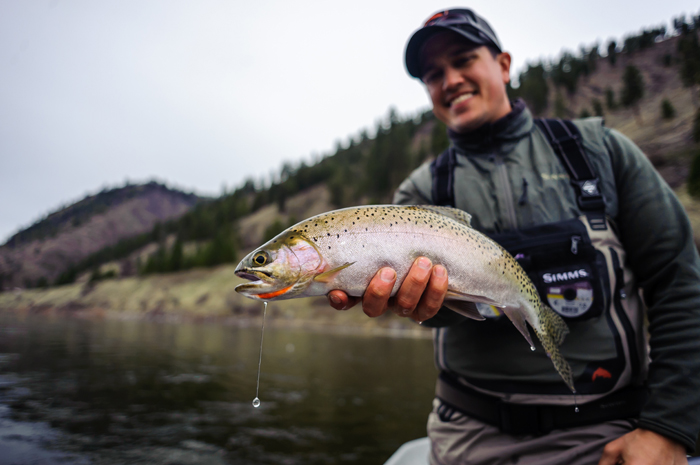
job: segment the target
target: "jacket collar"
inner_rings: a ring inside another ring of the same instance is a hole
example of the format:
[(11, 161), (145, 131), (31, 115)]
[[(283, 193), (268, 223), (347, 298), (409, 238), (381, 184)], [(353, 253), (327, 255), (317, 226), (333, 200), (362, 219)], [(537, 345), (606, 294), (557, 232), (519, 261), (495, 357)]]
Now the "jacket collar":
[(521, 98), (511, 102), (512, 111), (493, 123), (486, 123), (470, 133), (456, 133), (448, 128), (448, 135), (452, 143), (458, 150), (467, 154), (491, 151), (505, 143), (517, 140), (525, 136), (531, 132), (533, 125), (533, 121), (532, 116), (525, 103)]

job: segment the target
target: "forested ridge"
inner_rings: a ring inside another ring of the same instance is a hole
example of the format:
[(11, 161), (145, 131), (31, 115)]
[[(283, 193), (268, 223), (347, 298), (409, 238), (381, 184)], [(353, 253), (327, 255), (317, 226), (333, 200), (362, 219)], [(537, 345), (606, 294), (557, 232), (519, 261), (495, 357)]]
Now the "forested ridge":
[[(415, 168), (448, 147), (446, 128), (434, 118), (430, 112), (403, 116), (391, 109), (371, 131), (365, 130), (344, 143), (338, 142), (334, 153), (325, 156), (315, 163), (284, 163), (277, 177), (263, 185), (249, 178), (232, 192), (226, 192), (218, 198), (201, 200), (185, 214), (176, 219), (156, 224), (150, 232), (123, 239), (78, 261), (66, 263), (66, 269), (52, 282), (40, 278), (25, 284), (29, 287), (68, 284), (89, 272), (92, 282), (118, 275), (162, 273), (236, 262), (242, 246), (239, 228), (241, 220), (267, 206), (275, 206), (280, 214), (269, 223), (262, 239), (271, 237), (300, 218), (285, 215), (288, 200), (314, 186), (325, 185), (330, 195), (330, 203), (334, 208), (369, 203), (388, 203), (398, 184)], [(671, 183), (687, 182), (690, 192), (700, 196), (700, 162), (698, 144), (700, 140), (700, 114), (697, 95), (700, 87), (700, 47), (698, 43), (700, 16), (674, 18), (671, 29), (660, 25), (603, 45), (582, 46), (578, 53), (566, 52), (554, 60), (530, 63), (519, 73), (516, 85), (508, 88), (511, 98), (524, 98), (535, 115), (573, 118), (597, 115), (620, 120), (639, 119), (635, 124), (648, 133), (644, 126), (685, 118), (683, 126), (676, 123), (678, 136), (674, 150), (683, 153), (677, 157), (683, 179)], [(79, 223), (95, 212), (108, 207), (115, 193), (103, 192), (90, 202), (81, 201), (54, 214), (10, 238), (7, 245), (30, 241), (38, 241), (51, 234), (56, 224)], [(654, 65), (678, 78), (693, 100), (693, 114), (689, 117), (679, 108), (689, 100), (670, 91), (670, 84), (648, 78), (654, 75)], [(604, 69), (607, 74), (617, 78), (607, 89), (590, 83)], [(648, 65), (650, 52), (664, 47), (665, 52)], [(104, 271), (101, 267), (110, 261), (123, 264), (113, 271)], [(0, 274), (0, 291), (10, 278)], [(667, 93), (669, 97), (650, 107)]]

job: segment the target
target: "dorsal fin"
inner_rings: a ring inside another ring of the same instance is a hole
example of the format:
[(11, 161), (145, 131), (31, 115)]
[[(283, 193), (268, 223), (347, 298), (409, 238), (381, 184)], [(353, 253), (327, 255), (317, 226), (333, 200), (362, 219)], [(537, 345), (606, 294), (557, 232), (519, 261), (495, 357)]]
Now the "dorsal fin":
[(456, 208), (443, 206), (422, 205), (419, 207), (446, 216), (464, 224), (471, 227), (471, 215), (464, 211)]

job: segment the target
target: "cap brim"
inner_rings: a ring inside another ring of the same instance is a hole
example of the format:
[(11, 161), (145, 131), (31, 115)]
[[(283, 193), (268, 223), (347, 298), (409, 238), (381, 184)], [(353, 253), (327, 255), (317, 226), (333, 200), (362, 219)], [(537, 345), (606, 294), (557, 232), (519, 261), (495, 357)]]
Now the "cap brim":
[(421, 63), (421, 54), (423, 47), (432, 36), (439, 32), (446, 31), (451, 31), (456, 33), (463, 37), (468, 41), (477, 45), (485, 45), (491, 43), (488, 40), (461, 29), (444, 26), (436, 26), (424, 27), (416, 31), (408, 41), (405, 52), (405, 65), (408, 72), (413, 77), (418, 78), (422, 78)]

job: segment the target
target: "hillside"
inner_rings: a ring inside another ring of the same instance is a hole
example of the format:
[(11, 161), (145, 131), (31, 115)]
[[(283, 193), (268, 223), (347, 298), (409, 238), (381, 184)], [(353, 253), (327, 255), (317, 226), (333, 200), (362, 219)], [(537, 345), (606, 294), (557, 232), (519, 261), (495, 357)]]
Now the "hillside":
[(77, 262), (91, 254), (126, 238), (151, 230), (156, 223), (178, 217), (192, 208), (201, 199), (195, 195), (187, 194), (152, 182), (144, 185), (132, 185), (104, 191), (87, 197), (76, 203), (52, 213), (42, 220), (11, 237), (6, 244), (0, 247), (0, 274), (3, 278), (1, 287), (33, 287), (42, 282), (52, 282), (71, 264)]
[[(603, 115), (607, 126), (618, 130), (632, 139), (662, 172), (669, 183), (675, 188), (686, 179), (688, 160), (683, 163), (676, 158), (680, 155), (687, 155), (693, 146), (692, 133), (693, 120), (698, 108), (696, 88), (684, 86), (677, 66), (665, 63), (666, 57), (676, 57), (680, 35), (655, 43), (652, 47), (632, 53), (619, 53), (614, 66), (608, 58), (597, 59), (596, 71), (582, 78), (576, 93), (572, 95), (553, 86), (550, 90), (550, 101), (555, 103), (558, 93), (565, 102), (565, 117), (575, 118), (585, 111), (594, 115), (593, 103), (596, 99), (604, 105)], [(638, 117), (634, 107), (625, 108), (619, 103), (613, 111), (605, 107), (607, 89), (611, 89), (619, 102), (622, 92), (624, 71), (630, 64), (640, 70), (645, 86), (645, 97), (640, 101)], [(664, 99), (670, 101), (677, 114), (673, 119), (663, 119), (661, 107)], [(552, 104), (547, 116), (555, 116), (555, 109)], [(682, 173), (675, 173), (671, 167), (679, 168)]]

